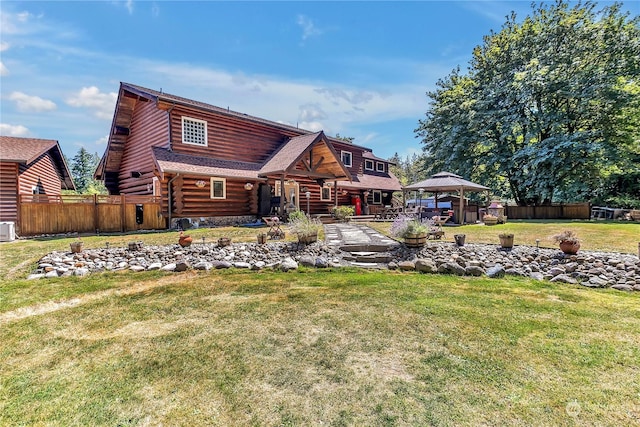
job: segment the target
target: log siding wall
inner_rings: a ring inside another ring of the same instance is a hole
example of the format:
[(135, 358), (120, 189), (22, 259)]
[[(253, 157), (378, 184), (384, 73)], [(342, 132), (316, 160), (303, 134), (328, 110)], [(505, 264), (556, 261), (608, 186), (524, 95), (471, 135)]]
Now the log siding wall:
[(33, 187), (38, 186), (40, 190), (40, 194), (57, 195), (61, 193), (62, 180), (52, 158), (48, 152), (42, 155), (28, 166), (24, 165), (19, 165), (19, 194), (32, 194)]
[[(169, 132), (167, 112), (158, 109), (154, 103), (137, 101), (130, 125), (130, 131), (122, 157), (122, 161), (119, 172), (119, 192), (123, 194), (144, 195), (153, 195), (153, 180), (155, 168), (151, 148), (155, 146), (168, 147), (169, 143), (168, 138)], [(132, 172), (142, 172), (142, 177), (132, 177)]]
[[(286, 135), (281, 131), (256, 123), (250, 123), (213, 113), (191, 110), (177, 105), (171, 112), (172, 147), (175, 152), (199, 156), (211, 157), (221, 159), (260, 163), (264, 162), (274, 151), (284, 143), (285, 139), (294, 135)], [(208, 147), (182, 143), (182, 116), (207, 121), (207, 131)]]
[(18, 164), (9, 162), (0, 162), (0, 221), (4, 221), (17, 222), (18, 216)]

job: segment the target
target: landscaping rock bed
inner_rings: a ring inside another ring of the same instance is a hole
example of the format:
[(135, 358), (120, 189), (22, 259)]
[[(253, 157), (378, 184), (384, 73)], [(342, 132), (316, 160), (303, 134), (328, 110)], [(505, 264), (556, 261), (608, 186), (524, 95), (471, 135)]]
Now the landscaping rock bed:
[[(640, 261), (637, 256), (627, 254), (581, 251), (576, 255), (566, 256), (559, 250), (520, 246), (506, 251), (495, 245), (471, 244), (460, 247), (454, 244), (445, 242), (435, 242), (418, 249), (411, 249), (401, 245), (390, 250), (389, 269), (473, 276), (499, 277), (510, 275), (575, 284), (596, 288), (610, 287), (619, 290), (640, 291)], [(257, 270), (268, 268), (286, 271), (296, 269), (301, 265), (319, 268), (348, 266), (349, 262), (344, 259), (345, 253), (336, 247), (322, 242), (304, 246), (293, 243), (276, 242), (262, 245), (252, 243), (238, 244), (222, 247), (215, 244), (195, 244), (185, 248), (176, 245), (143, 247), (138, 250), (123, 248), (87, 249), (80, 253), (53, 252), (40, 259), (37, 270), (30, 275), (29, 279), (62, 277), (71, 275), (82, 276), (97, 272), (122, 270), (143, 271), (151, 270), (182, 271), (189, 269), (204, 270), (231, 268), (243, 268)]]

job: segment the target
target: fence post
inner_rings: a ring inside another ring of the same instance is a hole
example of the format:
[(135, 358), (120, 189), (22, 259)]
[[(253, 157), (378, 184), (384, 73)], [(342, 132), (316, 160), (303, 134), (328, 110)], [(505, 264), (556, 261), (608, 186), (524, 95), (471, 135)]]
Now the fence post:
[(126, 230), (126, 198), (125, 194), (121, 194), (121, 227), (123, 234)]
[(93, 206), (94, 214), (93, 219), (94, 217), (93, 225), (94, 231), (95, 231), (97, 235), (99, 231), (99, 218), (98, 199), (98, 195), (94, 193), (93, 200)]

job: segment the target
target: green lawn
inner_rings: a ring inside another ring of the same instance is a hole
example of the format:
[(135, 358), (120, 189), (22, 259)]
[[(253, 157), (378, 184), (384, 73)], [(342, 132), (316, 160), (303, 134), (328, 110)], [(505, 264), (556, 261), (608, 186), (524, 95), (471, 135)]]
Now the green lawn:
[[(236, 271), (168, 273), (109, 273), (80, 278), (28, 281), (23, 279), (39, 257), (52, 250), (65, 250), (72, 239), (49, 239), (0, 244), (0, 425), (355, 425), (639, 425), (640, 414), (640, 294), (510, 278), (497, 280), (411, 273), (304, 269), (289, 273)], [(587, 249), (606, 250), (614, 243), (610, 233), (621, 233), (637, 247), (640, 225), (605, 223), (545, 223), (511, 222), (504, 226), (447, 228), (447, 238), (463, 230), (468, 240), (493, 242), (502, 227), (528, 239), (568, 228), (579, 232)], [(177, 233), (150, 233), (126, 236), (83, 237), (86, 247), (125, 245), (127, 241), (142, 240), (151, 245), (177, 242)], [(254, 241), (257, 230), (224, 228), (195, 230), (194, 237), (212, 239), (228, 234), (236, 241)]]

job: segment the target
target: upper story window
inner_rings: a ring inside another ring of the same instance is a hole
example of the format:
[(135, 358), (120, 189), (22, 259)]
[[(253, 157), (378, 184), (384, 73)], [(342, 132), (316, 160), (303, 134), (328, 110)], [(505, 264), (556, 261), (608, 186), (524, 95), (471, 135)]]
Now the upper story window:
[(376, 162), (376, 171), (379, 172), (385, 172), (385, 164), (382, 162)]
[(208, 146), (207, 135), (207, 122), (202, 120), (182, 116), (182, 143), (191, 144), (202, 146)]
[(374, 162), (371, 160), (369, 160), (365, 159), (365, 165), (364, 163), (365, 169), (365, 170), (372, 171), (374, 170)]
[(343, 164), (347, 167), (352, 167), (352, 153), (347, 151), (341, 151), (341, 160)]
[(219, 178), (213, 177), (210, 179), (211, 187), (211, 199), (226, 199), (226, 178)]

